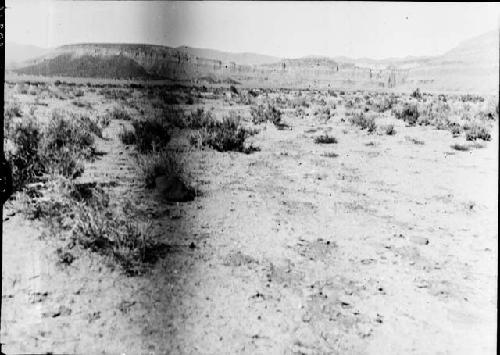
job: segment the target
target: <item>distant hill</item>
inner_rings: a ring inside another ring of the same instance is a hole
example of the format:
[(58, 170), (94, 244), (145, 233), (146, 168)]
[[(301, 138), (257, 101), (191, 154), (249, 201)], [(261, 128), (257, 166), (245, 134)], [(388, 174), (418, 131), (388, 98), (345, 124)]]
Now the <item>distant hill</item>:
[(467, 40), (460, 43), (458, 46), (447, 52), (442, 56), (436, 59), (441, 60), (460, 61), (464, 63), (470, 63), (474, 64), (481, 63), (488, 65), (494, 64), (498, 64), (500, 39), (498, 31), (491, 31), (484, 34)]
[(252, 53), (231, 53), (208, 49), (181, 47), (175, 48), (157, 45), (137, 44), (88, 43), (62, 46), (47, 52), (36, 49), (26, 51), (26, 56), (37, 57), (14, 69), (16, 73), (51, 76), (95, 77), (123, 79), (166, 79), (196, 83), (220, 83), (237, 82), (250, 85), (279, 86), (354, 87), (399, 88), (411, 90), (417, 87), (421, 89), (453, 91), (498, 92), (499, 38), (497, 30), (465, 41), (442, 55), (430, 57), (413, 57), (380, 59), (361, 58), (308, 56), (302, 58), (286, 59)]
[(7, 68), (11, 68), (21, 64), (27, 61), (44, 55), (50, 52), (50, 49), (43, 48), (31, 45), (22, 45), (10, 42), (7, 42), (5, 49), (5, 63)]
[(421, 62), (410, 71), (408, 80), (408, 84), (425, 88), (438, 90), (451, 89), (465, 91), (498, 92), (499, 84), (499, 53), (500, 43), (498, 31), (492, 31), (485, 34), (463, 41), (459, 45), (440, 56), (433, 57)]
[(281, 58), (253, 53), (237, 53), (225, 52), (211, 49), (195, 48), (184, 46), (180, 47), (175, 48), (184, 53), (195, 56), (208, 59), (217, 60), (228, 63), (232, 62), (237, 63), (241, 65), (257, 65), (280, 62)]
[(147, 79), (152, 77), (143, 67), (131, 59), (118, 55), (102, 57), (89, 55), (73, 56), (70, 54), (60, 54), (47, 61), (22, 68), (21, 73), (31, 75), (54, 76), (87, 77), (110, 78), (136, 78)]

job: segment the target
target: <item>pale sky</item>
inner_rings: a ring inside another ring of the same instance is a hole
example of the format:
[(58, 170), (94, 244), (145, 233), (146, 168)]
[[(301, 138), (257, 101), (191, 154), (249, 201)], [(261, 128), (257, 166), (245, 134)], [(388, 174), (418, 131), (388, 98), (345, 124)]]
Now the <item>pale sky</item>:
[(364, 57), (379, 58), (442, 54), (463, 40), (498, 28), (500, 21), (500, 5), (496, 3), (448, 3), (318, 2), (222, 2), (101, 1), (6, 0), (6, 41), (43, 47), (53, 47), (65, 44), (88, 42), (107, 42), (159, 44), (176, 47), (182, 45), (236, 52), (252, 52), (283, 57), (298, 57), (309, 55)]

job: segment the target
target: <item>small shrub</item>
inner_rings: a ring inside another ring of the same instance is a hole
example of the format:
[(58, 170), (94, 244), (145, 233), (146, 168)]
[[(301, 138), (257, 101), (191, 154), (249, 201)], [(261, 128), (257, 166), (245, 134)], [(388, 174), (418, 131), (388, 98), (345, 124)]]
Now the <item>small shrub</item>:
[(263, 106), (265, 105), (259, 105), (257, 106), (252, 106), (251, 109), (252, 122), (255, 124), (259, 124), (267, 122), (271, 122), (275, 125), (281, 125), (281, 120), (282, 114), (280, 110), (275, 107), (271, 105)]
[(388, 135), (395, 135), (396, 133), (396, 131), (393, 124), (390, 124), (385, 127), (385, 134)]
[(166, 146), (170, 140), (171, 136), (171, 129), (170, 125), (160, 118), (152, 118), (145, 120), (134, 120), (132, 124), (134, 128), (135, 138), (135, 143), (138, 149), (141, 153), (160, 150)]
[(206, 112), (203, 108), (199, 108), (186, 117), (186, 127), (192, 129), (200, 129), (207, 126), (211, 124), (211, 123), (214, 119), (212, 114), (210, 111)]
[(469, 151), (470, 149), (470, 147), (466, 145), (457, 144), (453, 144), (452, 146), (451, 144), (451, 148), (455, 149), (453, 150), (462, 151)]
[(419, 114), (417, 106), (413, 104), (405, 104), (401, 107), (399, 107), (393, 110), (394, 115), (397, 119), (402, 120), (406, 122), (411, 126), (415, 126), (418, 120), (419, 116)]
[(16, 191), (22, 189), (26, 184), (34, 182), (45, 172), (45, 168), (42, 159), (40, 148), (42, 137), (42, 130), (37, 120), (33, 117), (26, 117), (23, 119), (15, 122), (11, 127), (8, 133), (7, 139), (12, 143), (11, 148), (6, 150), (6, 158), (12, 167), (12, 175), (13, 187)]
[(314, 141), (317, 144), (337, 144), (338, 142), (338, 141), (335, 137), (327, 135), (321, 135), (317, 137), (316, 137)]
[(145, 265), (156, 262), (158, 258), (165, 255), (166, 245), (158, 241), (157, 237), (152, 234), (151, 225), (146, 222), (134, 222), (127, 214), (124, 208), (120, 211), (111, 210), (105, 205), (97, 203), (78, 203), (74, 209), (74, 225), (71, 231), (71, 239), (73, 244), (78, 245), (93, 252), (110, 257), (116, 261), (130, 277), (142, 272)]
[(54, 111), (52, 117), (44, 131), (43, 140), (41, 147), (44, 164), (49, 171), (68, 177), (75, 177), (79, 175), (83, 172), (83, 160), (92, 157), (95, 151), (95, 136), (102, 136), (102, 131), (98, 124), (87, 116), (81, 116)]
[(5, 104), (4, 111), (4, 117), (6, 121), (11, 119), (15, 117), (21, 117), (23, 114), (20, 103), (16, 101), (10, 101)]
[(376, 130), (376, 126), (375, 119), (373, 116), (369, 116), (363, 113), (357, 113), (355, 114), (349, 118), (349, 121), (354, 125), (359, 127), (363, 130), (366, 129), (370, 133), (374, 132)]
[(466, 140), (469, 141), (474, 141), (478, 139), (481, 139), (485, 141), (490, 141), (491, 139), (491, 135), (487, 127), (484, 126), (477, 123), (471, 125), (469, 130), (466, 133)]
[(225, 117), (222, 122), (214, 120), (205, 126), (200, 133), (201, 133), (202, 144), (210, 147), (218, 151), (223, 152), (229, 151), (244, 152), (248, 153), (255, 149), (245, 147), (244, 143), (247, 138), (255, 133), (255, 132), (243, 127), (241, 123), (241, 119), (239, 116), (231, 115), (232, 116)]
[(178, 154), (164, 150), (164, 151), (145, 154), (138, 156), (137, 164), (145, 182), (146, 187), (150, 188), (155, 186), (155, 179), (160, 176), (164, 175), (169, 176), (176, 175), (180, 175), (181, 171), (181, 166), (178, 161)]
[(124, 127), (122, 127), (122, 131), (119, 133), (119, 137), (123, 144), (128, 145), (134, 145), (136, 142), (136, 138), (135, 133), (133, 129), (127, 129)]
[(412, 92), (411, 97), (415, 98), (416, 99), (422, 99), (422, 93), (421, 93), (419, 88), (418, 88)]
[(453, 137), (457, 137), (461, 134), (461, 130), (462, 131), (460, 126), (458, 125), (452, 125), (450, 128), (451, 134), (452, 132)]

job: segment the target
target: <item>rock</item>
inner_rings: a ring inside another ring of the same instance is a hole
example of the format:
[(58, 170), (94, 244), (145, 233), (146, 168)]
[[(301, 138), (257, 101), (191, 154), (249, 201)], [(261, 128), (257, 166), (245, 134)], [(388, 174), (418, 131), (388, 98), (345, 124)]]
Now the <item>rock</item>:
[(175, 176), (160, 176), (155, 179), (155, 184), (157, 191), (166, 201), (171, 202), (184, 202), (193, 201), (195, 197), (195, 194), (193, 190), (187, 186), (185, 184), (180, 178), (174, 175)]

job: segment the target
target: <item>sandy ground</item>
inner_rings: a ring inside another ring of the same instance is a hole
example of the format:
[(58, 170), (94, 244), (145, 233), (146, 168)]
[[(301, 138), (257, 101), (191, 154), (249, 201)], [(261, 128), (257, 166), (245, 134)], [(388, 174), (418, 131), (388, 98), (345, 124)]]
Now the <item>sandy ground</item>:
[[(498, 237), (498, 137), (496, 125), (493, 140), (483, 148), (461, 153), (449, 147), (456, 141), (448, 132), (426, 128), (408, 128), (397, 123), (395, 136), (372, 135), (336, 120), (286, 118), (294, 129), (279, 131), (270, 124), (251, 140), (262, 150), (250, 155), (204, 151), (191, 152), (185, 168), (200, 194), (195, 201), (176, 205), (161, 205), (137, 180), (130, 152), (116, 139), (121, 123), (113, 120), (98, 148), (105, 154), (86, 168), (85, 178), (118, 182), (110, 191), (118, 202), (125, 195), (136, 200), (136, 207), (162, 231), (161, 236), (171, 247), (167, 256), (142, 277), (126, 277), (104, 258), (84, 252), (70, 267), (58, 266), (55, 250), (60, 241), (44, 234), (43, 228), (6, 208), (3, 235), (3, 272), (1, 341), (4, 353), (177, 354), (495, 354), (496, 348)], [(325, 132), (335, 135), (340, 143), (332, 145), (314, 145), (313, 137)], [(411, 137), (424, 141), (423, 146), (412, 143)], [(339, 157), (323, 156), (334, 151)]]

